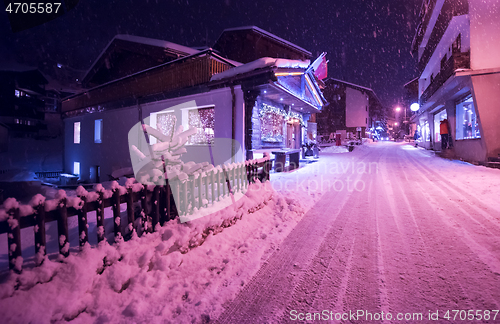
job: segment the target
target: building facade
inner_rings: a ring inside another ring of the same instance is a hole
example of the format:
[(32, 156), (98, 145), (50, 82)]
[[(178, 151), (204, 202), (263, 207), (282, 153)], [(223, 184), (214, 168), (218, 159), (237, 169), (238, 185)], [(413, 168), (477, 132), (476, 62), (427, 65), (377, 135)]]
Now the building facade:
[(470, 161), (485, 162), (499, 157), (500, 151), (500, 72), (500, 26), (497, 21), (500, 16), (500, 7), (498, 1), (460, 0), (425, 0), (422, 5), (418, 27), (412, 45), (412, 53), (418, 61), (418, 93), (420, 109), (411, 119), (421, 136), (421, 145), (428, 149), (441, 150), (441, 137), (439, 133), (439, 125), (442, 120), (447, 119), (449, 123), (454, 153), (459, 158)]
[[(264, 57), (245, 64), (222, 56), (211, 49), (206, 49), (97, 86), (63, 100), (62, 107), (65, 129), (65, 171), (79, 175), (80, 179), (91, 182), (106, 181), (117, 172), (134, 166), (133, 145), (142, 152), (149, 152), (145, 134), (138, 130), (142, 122), (171, 137), (180, 125), (185, 129), (194, 127), (198, 131), (189, 138), (182, 161), (218, 163), (239, 162), (261, 156), (265, 152), (285, 148), (300, 148), (305, 137), (308, 118), (313, 114), (319, 112), (326, 103), (312, 72), (308, 69), (310, 61)], [(150, 143), (155, 143), (155, 138), (148, 136)]]
[(330, 104), (319, 114), (316, 116), (318, 132), (320, 136), (329, 137), (331, 133), (339, 132), (343, 134), (349, 134), (357, 135), (358, 130), (361, 129), (361, 137), (369, 137), (371, 132), (373, 132), (375, 127), (379, 126), (383, 117), (382, 108), (378, 98), (372, 89), (333, 78), (324, 79), (325, 88), (323, 91), (325, 98)]

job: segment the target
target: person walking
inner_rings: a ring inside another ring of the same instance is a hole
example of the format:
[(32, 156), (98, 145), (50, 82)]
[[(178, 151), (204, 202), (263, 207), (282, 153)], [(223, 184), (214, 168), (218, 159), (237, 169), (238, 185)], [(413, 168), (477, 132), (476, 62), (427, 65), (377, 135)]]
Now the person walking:
[(441, 149), (443, 150), (447, 149), (449, 137), (449, 130), (448, 123), (447, 119), (443, 119), (440, 123), (440, 127), (441, 143)]

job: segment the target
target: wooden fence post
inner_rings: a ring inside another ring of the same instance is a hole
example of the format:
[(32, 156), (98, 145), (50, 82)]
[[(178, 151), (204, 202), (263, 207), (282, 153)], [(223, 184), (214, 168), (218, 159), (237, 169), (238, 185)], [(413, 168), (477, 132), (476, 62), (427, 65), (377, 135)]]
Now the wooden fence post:
[(133, 202), (134, 204), (133, 197), (133, 193), (132, 188), (128, 188), (127, 190), (127, 194), (126, 198), (127, 202), (127, 215), (128, 229), (130, 234), (132, 234), (132, 233), (135, 228), (135, 220)]
[(209, 174), (207, 171), (205, 174), (205, 197), (207, 202), (207, 206), (210, 202), (209, 197)]
[(147, 218), (148, 214), (148, 208), (147, 204), (148, 200), (148, 186), (144, 184), (144, 188), (141, 191), (141, 216), (142, 220), (141, 221), (142, 229), (143, 233), (148, 230), (147, 225), (148, 227), (148, 222)]
[(172, 193), (168, 178), (167, 180), (166, 178), (165, 192), (166, 208), (166, 220), (164, 221), (168, 221), (172, 219), (173, 218), (171, 214), (171, 203)]
[(188, 211), (193, 214), (194, 208), (196, 208), (195, 187), (195, 179), (194, 175), (190, 175), (189, 177), (189, 181), (191, 186), (190, 190), (191, 192), (191, 209)]
[(222, 172), (219, 168), (217, 175), (217, 201), (220, 201), (222, 195), (221, 192), (221, 174)]
[(100, 242), (104, 240), (105, 240), (105, 236), (104, 217), (104, 194), (102, 191), (98, 192), (99, 196), (98, 201), (98, 208), (96, 212), (97, 237), (97, 241)]
[(88, 241), (88, 231), (87, 212), (88, 208), (87, 207), (87, 198), (84, 196), (80, 196), (81, 201), (82, 199), (83, 204), (81, 209), (77, 211), (78, 222), (79, 244), (80, 248), (82, 248)]
[(163, 186), (159, 186), (159, 202), (158, 200), (160, 214), (159, 215), (159, 222), (162, 227), (166, 221), (167, 217), (166, 198), (166, 188), (164, 184)]
[(182, 211), (181, 210), (182, 215), (187, 215), (189, 203), (188, 200), (188, 182), (187, 180), (182, 184), (183, 190), (182, 194), (183, 198)]
[(67, 198), (61, 198), (58, 205), (59, 217), (57, 221), (58, 229), (58, 233), (59, 253), (64, 257), (70, 256), (69, 255), (68, 223), (67, 206)]
[(9, 269), (13, 270), (17, 273), (22, 273), (22, 253), (21, 246), (20, 225), (20, 221), (19, 210), (17, 207), (9, 210), (8, 213), (9, 216), (7, 221), (8, 223), (8, 230), (7, 234), (8, 240), (9, 265)]
[(156, 185), (154, 188), (153, 192), (152, 201), (152, 227), (151, 231), (154, 232), (156, 226), (159, 222), (160, 208), (159, 202), (160, 204), (160, 186)]
[(34, 227), (35, 237), (35, 254), (36, 256), (35, 261), (37, 266), (42, 264), (44, 259), (43, 257), (46, 255), (46, 241), (45, 218), (45, 203), (40, 203), (36, 208), (36, 222), (38, 224)]
[(215, 188), (216, 184), (215, 179), (215, 174), (216, 170), (215, 167), (212, 171), (211, 176), (211, 201), (213, 205), (215, 200), (216, 200), (215, 195)]
[(120, 207), (120, 191), (117, 187), (117, 189), (113, 190), (112, 203), (113, 217), (114, 231), (115, 241), (121, 237), (122, 237), (121, 232), (121, 228)]
[(203, 204), (202, 194), (202, 190), (203, 180), (202, 173), (201, 170), (198, 176), (199, 177), (198, 188), (198, 210), (202, 208)]

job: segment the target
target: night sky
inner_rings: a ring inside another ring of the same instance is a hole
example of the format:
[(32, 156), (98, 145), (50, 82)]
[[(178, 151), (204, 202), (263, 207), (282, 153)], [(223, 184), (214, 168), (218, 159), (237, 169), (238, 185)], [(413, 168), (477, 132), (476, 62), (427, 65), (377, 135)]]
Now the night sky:
[(37, 66), (56, 67), (57, 63), (63, 64), (76, 73), (85, 72), (115, 34), (129, 34), (166, 40), (188, 46), (212, 46), (224, 28), (255, 25), (294, 43), (312, 52), (315, 57), (325, 50), (328, 54), (330, 76), (374, 89), (384, 105), (389, 108), (397, 104), (404, 93), (403, 85), (416, 76), (415, 61), (410, 54), (410, 47), (414, 34), (421, 0), (390, 1), (374, 0), (324, 1), (271, 0), (243, 1), (228, 0), (222, 1), (201, 1), (121, 0), (117, 1), (95, 0), (81, 0), (74, 10), (55, 20), (34, 28), (12, 34), (6, 12), (0, 13), (0, 60), (4, 62), (11, 61)]

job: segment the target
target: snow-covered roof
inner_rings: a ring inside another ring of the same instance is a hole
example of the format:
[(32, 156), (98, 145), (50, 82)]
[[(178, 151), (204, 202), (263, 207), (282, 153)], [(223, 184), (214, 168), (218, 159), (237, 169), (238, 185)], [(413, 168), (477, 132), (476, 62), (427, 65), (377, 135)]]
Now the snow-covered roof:
[(115, 40), (121, 40), (135, 43), (142, 44), (169, 49), (173, 50), (180, 53), (184, 53), (187, 55), (192, 55), (200, 52), (199, 50), (181, 45), (167, 41), (149, 38), (139, 36), (122, 34), (117, 34), (113, 38), (106, 46), (103, 50), (94, 61), (90, 68), (89, 68), (82, 79), (86, 79), (89, 74), (94, 68), (97, 63), (107, 51), (108, 49)]
[(289, 46), (304, 52), (311, 56), (313, 54), (312, 53), (301, 47), (284, 39), (277, 36), (256, 26), (241, 26), (243, 27), (239, 27), (224, 29), (223, 33), (226, 32), (235, 31), (248, 30), (252, 30), (262, 34), (277, 41), (285, 44)]
[(212, 76), (211, 81), (215, 81), (233, 77), (237, 75), (242, 74), (259, 69), (268, 67), (291, 68), (297, 68), (306, 69), (310, 64), (309, 60), (304, 61), (300, 60), (293, 60), (277, 58), (264, 57), (248, 63), (243, 65), (238, 66)]
[(366, 90), (367, 91), (374, 92), (373, 89), (369, 88), (359, 85), (345, 81), (338, 79), (332, 78), (328, 78), (328, 79), (324, 81), (326, 81), (330, 80), (338, 82), (354, 87)]
[(199, 50), (167, 41), (149, 38), (139, 36), (122, 34), (117, 34), (113, 39), (108, 45), (109, 46), (114, 39), (118, 39), (131, 42), (144, 44), (159, 47), (167, 48), (171, 49), (191, 55), (199, 52)]

